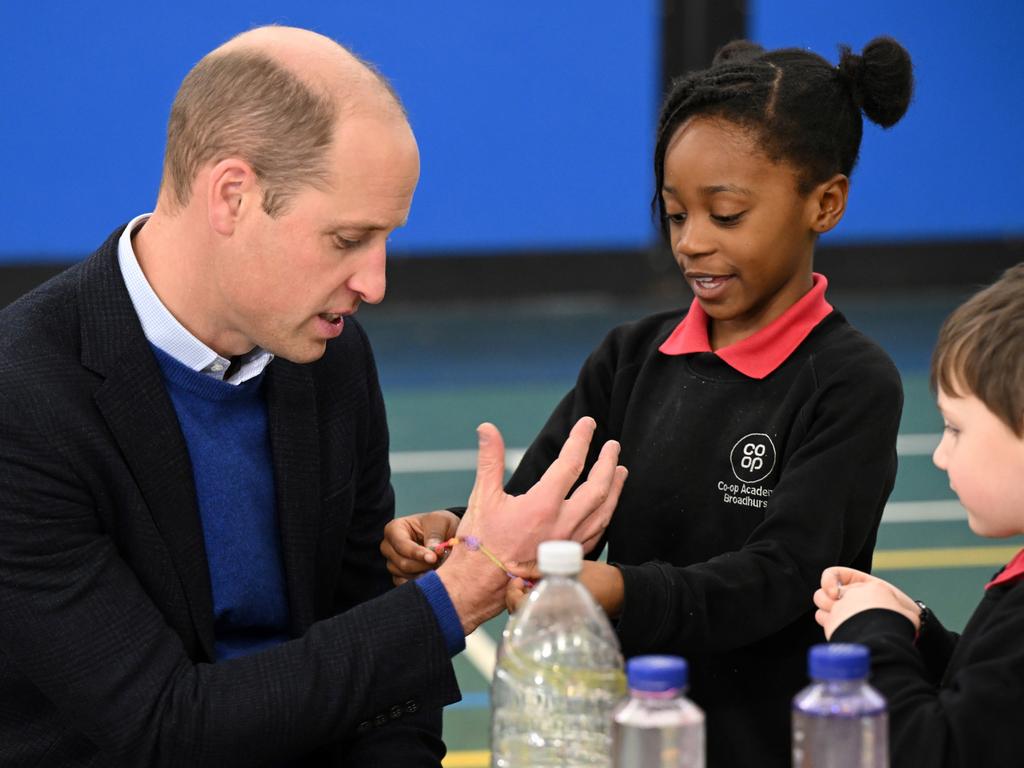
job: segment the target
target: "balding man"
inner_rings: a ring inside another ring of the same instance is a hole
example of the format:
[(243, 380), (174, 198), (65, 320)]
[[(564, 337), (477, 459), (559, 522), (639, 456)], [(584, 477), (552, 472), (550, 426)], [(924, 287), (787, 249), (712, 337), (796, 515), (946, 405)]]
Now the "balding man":
[[(205, 57), (185, 78), (171, 110), (163, 183), (155, 210), (116, 230), (94, 255), (0, 312), (0, 765), (49, 766), (440, 765), (440, 708), (459, 697), (450, 660), (476, 625), (500, 611), (508, 577), (480, 553), (459, 546), (437, 571), (393, 590), (378, 548), (384, 526), (393, 516), (386, 422), (371, 349), (352, 313), (385, 295), (385, 240), (407, 217), (419, 173), (418, 148), (398, 99), (379, 75), (331, 40), (301, 29), (262, 28), (243, 34)], [(607, 522), (625, 475), (611, 443), (587, 480), (566, 500), (588, 450), (594, 423), (583, 420), (544, 479), (525, 496), (509, 497), (502, 490), (503, 447), (496, 429), (482, 425), (477, 481), (460, 534), (476, 536), (507, 563), (528, 559), (543, 537), (587, 537)]]

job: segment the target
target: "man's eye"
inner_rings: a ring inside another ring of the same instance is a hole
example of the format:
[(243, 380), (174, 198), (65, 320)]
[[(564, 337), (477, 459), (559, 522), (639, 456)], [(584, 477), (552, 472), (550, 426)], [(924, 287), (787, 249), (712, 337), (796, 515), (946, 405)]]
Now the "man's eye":
[(353, 240), (336, 236), (334, 240), (336, 247), (342, 250), (346, 250), (354, 248), (360, 245), (362, 241), (360, 240)]

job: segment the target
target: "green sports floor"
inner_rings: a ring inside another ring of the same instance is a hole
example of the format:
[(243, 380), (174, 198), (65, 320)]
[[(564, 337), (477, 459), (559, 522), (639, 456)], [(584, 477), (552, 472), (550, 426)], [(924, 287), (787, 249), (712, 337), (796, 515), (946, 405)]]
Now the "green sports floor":
[[(392, 446), (392, 466), (400, 516), (465, 502), (473, 482), (475, 426), (486, 419), (500, 426), (510, 450), (509, 463), (526, 447), (560, 397), (574, 381), (580, 363), (613, 325), (688, 301), (682, 294), (674, 303), (611, 302), (598, 298), (483, 306), (368, 307), (359, 314), (373, 341), (388, 409)], [(992, 573), (1023, 545), (1019, 540), (984, 540), (969, 532), (963, 511), (930, 457), (942, 429), (926, 380), (930, 351), (942, 319), (973, 287), (958, 293), (907, 295), (843, 295), (830, 290), (829, 299), (859, 328), (880, 343), (895, 360), (903, 378), (905, 403), (899, 443), (900, 474), (882, 522), (873, 570), (929, 604), (949, 628), (961, 629)], [(488, 766), (488, 686), (495, 650), (507, 617), (500, 615), (475, 633), (455, 663), (464, 699), (445, 712), (445, 737), (449, 750), (446, 767)]]

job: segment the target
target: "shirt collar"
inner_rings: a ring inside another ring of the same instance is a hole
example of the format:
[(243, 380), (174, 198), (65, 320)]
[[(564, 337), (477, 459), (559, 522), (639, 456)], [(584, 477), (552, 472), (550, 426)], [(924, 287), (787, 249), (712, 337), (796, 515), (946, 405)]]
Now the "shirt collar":
[(1024, 576), (1024, 549), (1021, 549), (1014, 557), (996, 576), (995, 578), (986, 585), (986, 589), (999, 585), (1015, 581)]
[(750, 378), (763, 379), (779, 367), (803, 341), (818, 324), (834, 310), (824, 297), (828, 282), (824, 275), (815, 272), (812, 276), (812, 288), (773, 322), (745, 339), (714, 351), (710, 347), (707, 315), (695, 297), (686, 315), (658, 350), (667, 355), (680, 355), (712, 351), (729, 366)]
[(240, 364), (228, 380), (224, 378), (232, 361), (220, 355), (197, 338), (182, 325), (166, 307), (153, 289), (141, 268), (133, 249), (132, 235), (152, 214), (146, 213), (132, 219), (121, 234), (118, 244), (119, 266), (129, 295), (147, 340), (187, 367), (232, 384), (239, 384), (260, 374), (273, 359), (273, 355), (258, 346), (240, 358)]

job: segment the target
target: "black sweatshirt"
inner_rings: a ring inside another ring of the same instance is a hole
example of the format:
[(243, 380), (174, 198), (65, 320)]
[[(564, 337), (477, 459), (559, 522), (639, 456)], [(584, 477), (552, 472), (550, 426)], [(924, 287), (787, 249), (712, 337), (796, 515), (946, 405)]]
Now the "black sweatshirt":
[(855, 615), (836, 628), (832, 641), (867, 644), (871, 652), (871, 682), (887, 699), (889, 708), (891, 768), (926, 766), (933, 768), (980, 768), (1024, 765), (1024, 582), (1020, 580), (989, 587), (960, 637), (944, 629), (933, 616), (925, 625), (915, 645), (913, 624), (899, 613), (878, 608)]
[(620, 567), (625, 581), (625, 606), (616, 626), (626, 656), (671, 652), (690, 661), (691, 697), (707, 711), (708, 766), (790, 766), (790, 700), (806, 682), (807, 647), (825, 638), (813, 619), (812, 597), (824, 568), (838, 563), (869, 570), (879, 521), (896, 474), (895, 442), (903, 402), (899, 373), (883, 351), (824, 303), (826, 317), (763, 379), (750, 378), (729, 366), (714, 352), (670, 355), (658, 350), (680, 321), (680, 312), (660, 314), (614, 329), (585, 362), (575, 386), (558, 405), (509, 482), (509, 492), (524, 493), (553, 461), (571, 426), (582, 416), (594, 416), (598, 426), (587, 468), (606, 439), (622, 442), (621, 461), (631, 472), (607, 533), (608, 559)]

